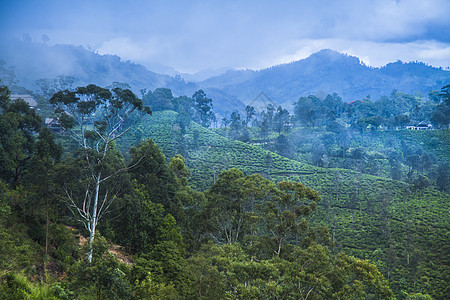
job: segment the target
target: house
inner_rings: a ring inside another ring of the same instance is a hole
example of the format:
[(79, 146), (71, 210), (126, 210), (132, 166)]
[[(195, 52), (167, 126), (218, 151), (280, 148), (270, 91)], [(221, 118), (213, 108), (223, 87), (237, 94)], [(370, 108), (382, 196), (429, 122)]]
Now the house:
[(410, 125), (406, 126), (406, 129), (413, 130), (429, 130), (433, 129), (433, 126), (430, 124), (423, 122), (421, 122), (417, 125)]
[(64, 132), (64, 128), (61, 125), (58, 119), (59, 118), (46, 118), (45, 121), (45, 126), (50, 129), (51, 132), (54, 133), (62, 133)]
[(20, 94), (16, 94), (10, 96), (11, 101), (15, 101), (19, 99), (21, 99), (28, 103), (30, 108), (34, 109), (37, 107), (37, 103), (32, 96), (27, 94), (23, 94), (19, 95)]

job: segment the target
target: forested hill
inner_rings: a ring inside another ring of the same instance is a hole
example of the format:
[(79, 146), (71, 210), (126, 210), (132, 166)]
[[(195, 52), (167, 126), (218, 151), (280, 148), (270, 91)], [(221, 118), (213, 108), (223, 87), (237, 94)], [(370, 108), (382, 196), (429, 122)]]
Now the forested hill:
[(361, 63), (359, 58), (342, 54), (331, 50), (322, 50), (305, 59), (287, 64), (280, 65), (258, 71), (245, 70), (237, 71), (229, 71), (225, 74), (208, 79), (200, 83), (201, 88), (217, 88), (237, 97), (246, 104), (251, 103), (262, 91), (276, 104), (287, 104), (297, 100), (301, 96), (316, 94), (314, 95), (337, 93), (347, 102), (363, 98), (369, 95), (373, 99), (378, 99), (383, 96), (389, 96), (393, 89), (412, 94), (419, 92), (425, 95), (431, 90), (437, 90), (446, 82), (450, 82), (450, 71), (434, 68), (419, 62), (404, 63), (399, 61), (380, 68), (372, 68)]
[(103, 55), (87, 50), (80, 46), (66, 45), (49, 46), (43, 43), (12, 40), (0, 40), (0, 79), (16, 93), (22, 93), (14, 90), (9, 70), (13, 69), (17, 85), (33, 91), (40, 90), (35, 81), (44, 79), (50, 82), (61, 75), (73, 77), (74, 81), (73, 86), (80, 86), (92, 83), (102, 86), (108, 86), (115, 82), (128, 84), (137, 95), (141, 89), (153, 90), (161, 87), (170, 88), (174, 95), (191, 95), (197, 90), (201, 88), (212, 98), (216, 112), (223, 115), (229, 113), (234, 109), (242, 110), (245, 104), (257, 105), (253, 100), (263, 92), (275, 104), (281, 104), (288, 108), (302, 96), (331, 94), (336, 93), (348, 102), (369, 96), (375, 101), (383, 96), (389, 96), (393, 90), (411, 94), (419, 92), (425, 97), (430, 90), (437, 90), (450, 81), (450, 71), (434, 68), (419, 62), (409, 63), (395, 62), (380, 68), (372, 68), (360, 63), (359, 58), (342, 54), (331, 50), (322, 50), (305, 59), (287, 64), (280, 65), (258, 71), (248, 70), (233, 70), (197, 83), (188, 82), (178, 75), (174, 77), (149, 71), (144, 66), (127, 61), (123, 61), (119, 56)]
[[(74, 77), (74, 86), (80, 86), (92, 83), (102, 86), (107, 86), (115, 82), (126, 83), (137, 93), (142, 89), (154, 89), (160, 87), (168, 87), (176, 94), (182, 95), (187, 94), (191, 95), (196, 89), (196, 84), (188, 83), (179, 77), (172, 77), (168, 75), (160, 74), (150, 71), (143, 66), (129, 61), (123, 61), (120, 57), (112, 55), (101, 55), (95, 52), (87, 50), (80, 46), (68, 45), (61, 45), (49, 46), (43, 43), (38, 43), (14, 40), (0, 40), (0, 57), (2, 61), (1, 70), (7, 69), (12, 67), (15, 73), (17, 84), (33, 91), (37, 90), (36, 80), (43, 79), (53, 80), (61, 75)], [(0, 72), (2, 83), (12, 87), (4, 73)]]

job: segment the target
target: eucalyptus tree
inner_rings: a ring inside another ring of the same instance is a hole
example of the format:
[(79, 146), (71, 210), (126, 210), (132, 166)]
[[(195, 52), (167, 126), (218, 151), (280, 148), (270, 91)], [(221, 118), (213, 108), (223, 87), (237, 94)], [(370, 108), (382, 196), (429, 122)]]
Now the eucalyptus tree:
[(55, 108), (55, 113), (64, 130), (76, 141), (79, 151), (81, 166), (88, 176), (81, 181), (83, 185), (83, 193), (78, 195), (65, 186), (65, 191), (67, 195), (69, 207), (79, 215), (81, 221), (89, 233), (89, 248), (88, 261), (91, 262), (93, 250), (92, 245), (95, 235), (96, 226), (101, 217), (108, 209), (114, 198), (106, 183), (127, 169), (123, 162), (121, 168), (111, 162), (118, 159), (114, 157), (114, 142), (126, 133), (144, 116), (151, 113), (150, 108), (143, 105), (142, 101), (130, 90), (117, 87), (110, 90), (92, 84), (85, 87), (79, 87), (73, 91), (66, 90), (55, 93), (49, 101)]

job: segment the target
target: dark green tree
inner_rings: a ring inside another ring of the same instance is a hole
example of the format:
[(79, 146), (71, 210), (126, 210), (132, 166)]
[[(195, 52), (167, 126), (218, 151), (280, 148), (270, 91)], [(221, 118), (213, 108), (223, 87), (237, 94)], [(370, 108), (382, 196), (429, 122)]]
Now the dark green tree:
[(233, 111), (230, 118), (231, 118), (231, 120), (229, 132), (230, 138), (234, 139), (238, 139), (240, 137), (242, 128), (243, 126), (242, 122), (241, 117), (237, 110), (236, 110), (234, 111)]
[(62, 155), (63, 151), (62, 146), (54, 141), (53, 136), (48, 128), (44, 127), (40, 129), (38, 139), (35, 143), (34, 155), (28, 163), (26, 172), (22, 181), (24, 186), (33, 194), (33, 201), (29, 201), (26, 210), (22, 215), (33, 215), (38, 218), (33, 218), (38, 223), (30, 226), (38, 228), (42, 219), (45, 220), (45, 251), (48, 255), (49, 248), (50, 220), (57, 221), (57, 211), (58, 207), (57, 194), (58, 189), (54, 182), (55, 171), (55, 167)]
[(294, 119), (303, 124), (301, 125), (308, 126), (306, 125), (314, 126), (315, 119), (320, 116), (320, 111), (321, 103), (320, 99), (315, 96), (311, 95), (311, 96), (299, 98), (294, 104)]
[(174, 108), (173, 102), (174, 98), (170, 89), (166, 88), (157, 88), (152, 92), (150, 91), (146, 93), (144, 93), (142, 100), (144, 104), (148, 106), (154, 111), (170, 110)]
[(158, 239), (158, 230), (161, 225), (165, 213), (162, 204), (152, 202), (152, 198), (145, 186), (135, 183), (132, 192), (125, 195), (117, 201), (120, 211), (111, 222), (114, 230), (117, 242), (122, 245), (131, 253), (145, 253), (150, 251), (151, 247), (157, 243)]
[(198, 90), (193, 94), (192, 98), (194, 102), (195, 111), (194, 120), (198, 122), (204, 127), (210, 127), (211, 123), (215, 118), (214, 114), (213, 109), (212, 99), (208, 98), (203, 90)]
[(438, 167), (436, 174), (436, 184), (440, 191), (446, 192), (450, 191), (450, 167), (447, 165), (449, 164), (441, 163)]
[(252, 118), (256, 115), (256, 111), (254, 107), (252, 106), (247, 105), (245, 109), (245, 126), (248, 127), (248, 125)]
[(293, 241), (297, 243), (302, 239), (306, 244), (307, 242), (304, 238), (308, 228), (307, 219), (313, 210), (315, 210), (320, 199), (317, 192), (299, 183), (281, 181), (278, 185), (277, 195), (270, 201), (266, 202), (264, 210), (264, 218), (268, 231), (275, 242), (273, 250), (276, 256), (280, 256), (283, 247), (289, 241)]
[(287, 131), (289, 127), (289, 120), (290, 122), (289, 114), (288, 110), (279, 106), (274, 116), (274, 120), (273, 120), (275, 132), (276, 130), (280, 136), (282, 131)]
[(177, 190), (177, 184), (175, 175), (169, 168), (166, 163), (166, 158), (157, 145), (151, 140), (142, 141), (139, 145), (130, 149), (129, 173), (132, 179), (136, 180), (138, 184), (143, 185), (143, 187), (151, 197), (153, 203), (162, 204), (166, 212), (172, 214), (177, 218), (180, 211), (182, 209), (179, 204), (175, 202), (174, 198)]
[(439, 95), (441, 102), (436, 108), (433, 113), (431, 118), (434, 123), (444, 128), (448, 127), (450, 123), (450, 84), (441, 88)]
[(29, 107), (28, 103), (20, 99), (11, 102), (9, 89), (5, 86), (0, 86), (0, 178), (9, 183), (13, 188), (17, 186), (25, 171), (27, 164), (33, 155), (35, 140), (35, 135), (40, 129), (42, 125), (42, 119), (34, 110)]

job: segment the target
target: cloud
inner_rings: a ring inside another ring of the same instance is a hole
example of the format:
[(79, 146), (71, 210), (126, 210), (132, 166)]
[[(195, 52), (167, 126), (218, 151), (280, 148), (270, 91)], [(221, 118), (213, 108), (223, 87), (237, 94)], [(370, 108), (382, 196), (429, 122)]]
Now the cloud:
[(181, 71), (193, 72), (207, 68), (233, 67), (238, 68), (259, 68), (304, 57), (323, 48), (345, 51), (358, 56), (373, 65), (378, 65), (399, 59), (404, 61), (425, 59), (430, 65), (447, 66), (450, 37), (448, 30), (450, 26), (450, 0), (368, 0), (276, 1), (272, 0), (222, 1), (155, 1), (81, 0), (74, 2), (43, 0), (38, 5), (32, 1), (19, 0), (0, 5), (0, 10), (6, 12), (0, 22), (4, 31), (13, 33), (20, 37), (26, 31), (38, 41), (44, 33), (50, 37), (50, 43), (69, 43), (91, 47), (100, 53), (115, 54), (125, 59), (149, 65), (156, 63), (172, 66)]
[(289, 54), (279, 56), (269, 64), (279, 64), (286, 63), (302, 59), (322, 49), (326, 48), (357, 57), (365, 64), (374, 67), (380, 67), (392, 62), (399, 60), (404, 62), (419, 61), (437, 67), (450, 67), (450, 45), (434, 41), (417, 41), (405, 43), (396, 43), (376, 42), (360, 40), (332, 39), (306, 39), (302, 40), (297, 40), (291, 47), (291, 49), (286, 51)]

